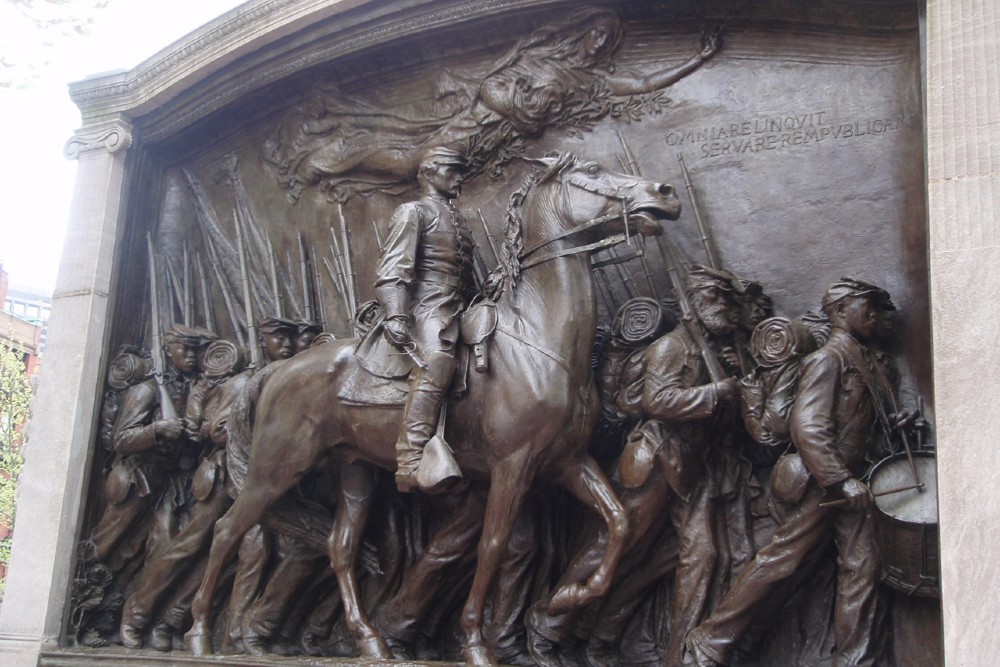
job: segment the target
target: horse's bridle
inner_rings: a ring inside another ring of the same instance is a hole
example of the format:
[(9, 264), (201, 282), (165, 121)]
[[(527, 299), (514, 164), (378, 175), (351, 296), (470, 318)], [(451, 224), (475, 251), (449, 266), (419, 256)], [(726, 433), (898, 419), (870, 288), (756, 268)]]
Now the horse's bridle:
[[(520, 258), (521, 270), (525, 269), (555, 258), (597, 250), (624, 242), (630, 242), (628, 211), (629, 196), (621, 194), (619, 188), (612, 188), (600, 181), (584, 178), (578, 174), (574, 174), (562, 180), (563, 185), (570, 185), (621, 203), (621, 212), (602, 216), (561, 231), (549, 238), (535, 244), (522, 252)], [(616, 220), (623, 220), (626, 232), (611, 236), (594, 243), (543, 253), (529, 259), (529, 256), (553, 242)]]

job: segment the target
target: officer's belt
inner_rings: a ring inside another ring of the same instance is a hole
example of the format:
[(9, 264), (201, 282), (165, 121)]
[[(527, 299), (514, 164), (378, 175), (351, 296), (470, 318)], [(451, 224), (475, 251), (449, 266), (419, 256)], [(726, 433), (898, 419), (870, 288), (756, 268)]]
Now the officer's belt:
[(446, 273), (433, 270), (423, 270), (418, 275), (418, 282), (424, 282), (438, 284), (454, 289), (458, 289), (461, 282), (460, 277)]

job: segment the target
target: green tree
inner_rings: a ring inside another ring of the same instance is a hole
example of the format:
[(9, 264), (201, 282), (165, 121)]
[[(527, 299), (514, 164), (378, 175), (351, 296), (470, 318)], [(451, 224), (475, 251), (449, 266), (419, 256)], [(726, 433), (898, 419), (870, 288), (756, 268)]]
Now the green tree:
[[(3, 533), (8, 533), (13, 524), (18, 479), (23, 463), (20, 447), (23, 441), (23, 428), (28, 419), (31, 394), (31, 388), (24, 364), (23, 353), (5, 344), (0, 344), (0, 528)], [(10, 558), (12, 536), (8, 534), (0, 542), (0, 564), (8, 565)], [(0, 597), (3, 590), (3, 582), (0, 582)]]

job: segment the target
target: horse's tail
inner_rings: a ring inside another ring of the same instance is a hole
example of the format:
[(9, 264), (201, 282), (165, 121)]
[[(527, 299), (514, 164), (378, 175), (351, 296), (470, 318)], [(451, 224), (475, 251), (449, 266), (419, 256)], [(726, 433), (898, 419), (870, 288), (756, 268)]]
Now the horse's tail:
[(248, 469), (252, 442), (256, 403), (259, 398), (262, 387), (267, 380), (282, 365), (274, 363), (267, 366), (255, 374), (243, 388), (231, 411), (227, 425), (227, 468), (228, 474), (237, 493), (244, 488)]

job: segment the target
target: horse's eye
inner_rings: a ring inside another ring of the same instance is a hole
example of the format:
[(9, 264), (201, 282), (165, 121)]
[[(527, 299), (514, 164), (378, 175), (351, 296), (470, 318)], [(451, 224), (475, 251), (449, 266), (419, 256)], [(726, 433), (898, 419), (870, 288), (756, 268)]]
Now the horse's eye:
[(600, 173), (600, 167), (597, 163), (592, 163), (587, 166), (586, 170), (590, 175), (595, 176)]

